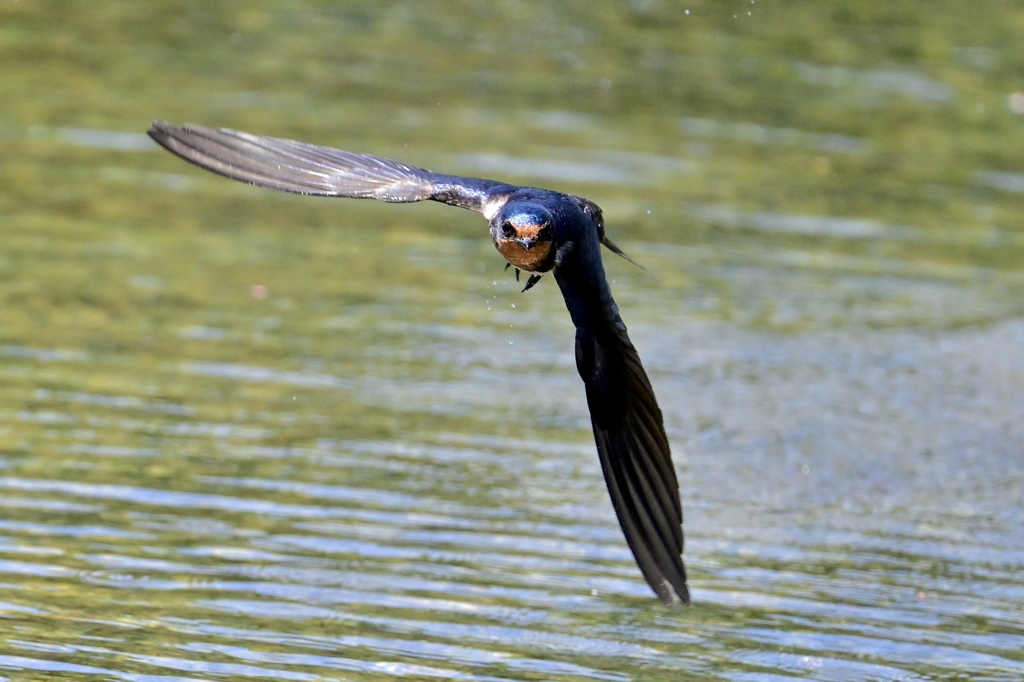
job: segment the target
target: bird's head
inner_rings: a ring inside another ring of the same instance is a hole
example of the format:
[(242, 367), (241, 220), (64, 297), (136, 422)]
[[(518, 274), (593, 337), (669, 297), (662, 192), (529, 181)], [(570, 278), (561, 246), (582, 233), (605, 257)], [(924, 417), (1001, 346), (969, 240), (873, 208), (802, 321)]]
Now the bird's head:
[(552, 214), (541, 204), (529, 202), (509, 202), (491, 219), (490, 230), (495, 246), (508, 262), (519, 269), (531, 272), (545, 272), (553, 268), (556, 249), (553, 245), (554, 233)]

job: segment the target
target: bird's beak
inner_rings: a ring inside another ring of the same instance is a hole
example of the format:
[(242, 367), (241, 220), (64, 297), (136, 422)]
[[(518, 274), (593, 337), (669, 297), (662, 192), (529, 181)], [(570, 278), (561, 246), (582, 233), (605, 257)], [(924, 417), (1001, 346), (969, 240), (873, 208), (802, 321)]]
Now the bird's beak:
[(536, 237), (523, 237), (516, 240), (524, 249), (524, 250), (528, 250), (538, 241)]

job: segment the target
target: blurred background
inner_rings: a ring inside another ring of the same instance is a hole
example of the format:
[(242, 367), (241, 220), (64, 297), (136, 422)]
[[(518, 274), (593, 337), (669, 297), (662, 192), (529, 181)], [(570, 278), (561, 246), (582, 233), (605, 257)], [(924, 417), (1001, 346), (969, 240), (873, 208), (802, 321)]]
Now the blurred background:
[[(1024, 10), (1016, 3), (719, 0), (350, 2), (0, 1), (0, 679), (161, 680), (221, 679), (710, 680), (1017, 680), (1024, 676), (1024, 355)], [(682, 488), (693, 606), (668, 612), (650, 593), (626, 548), (603, 487), (573, 353), (573, 329), (551, 278), (522, 295), (477, 215), (433, 204), (395, 205), (298, 197), (255, 189), (199, 171), (157, 149), (143, 133), (153, 118), (222, 126), (394, 157), (418, 166), (580, 193), (603, 207), (610, 236), (646, 269), (606, 257), (614, 292), (660, 398)]]

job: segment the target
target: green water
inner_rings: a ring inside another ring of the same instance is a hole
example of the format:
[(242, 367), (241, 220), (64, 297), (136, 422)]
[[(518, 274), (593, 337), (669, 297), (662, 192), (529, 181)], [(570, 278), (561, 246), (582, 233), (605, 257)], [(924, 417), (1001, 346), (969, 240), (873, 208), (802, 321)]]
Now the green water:
[[(0, 680), (175, 680), (197, 679), (738, 680), (1018, 680), (1024, 677), (1024, 352), (1024, 10), (1009, 3), (707, 2), (431, 2), (71, 3), (0, 0)], [(475, 214), (442, 206), (322, 200), (264, 192), (203, 173), (158, 150), (143, 133), (153, 118), (219, 125), (396, 157), (432, 169), (541, 185), (585, 195), (603, 206), (610, 236), (646, 268), (608, 259), (614, 292), (662, 403), (682, 488), (693, 606), (668, 612), (649, 593), (621, 537), (602, 483), (572, 349), (573, 329), (551, 280), (522, 295)]]

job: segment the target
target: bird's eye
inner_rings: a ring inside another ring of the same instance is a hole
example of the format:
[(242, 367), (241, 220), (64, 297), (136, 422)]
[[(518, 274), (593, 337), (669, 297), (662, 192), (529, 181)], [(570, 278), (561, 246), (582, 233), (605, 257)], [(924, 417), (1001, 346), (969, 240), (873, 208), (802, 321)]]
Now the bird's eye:
[(513, 238), (516, 234), (516, 230), (512, 223), (508, 221), (504, 221), (501, 226), (503, 236), (506, 238)]
[(539, 231), (537, 237), (539, 241), (550, 241), (552, 238), (552, 229), (550, 223), (545, 223), (543, 227)]

